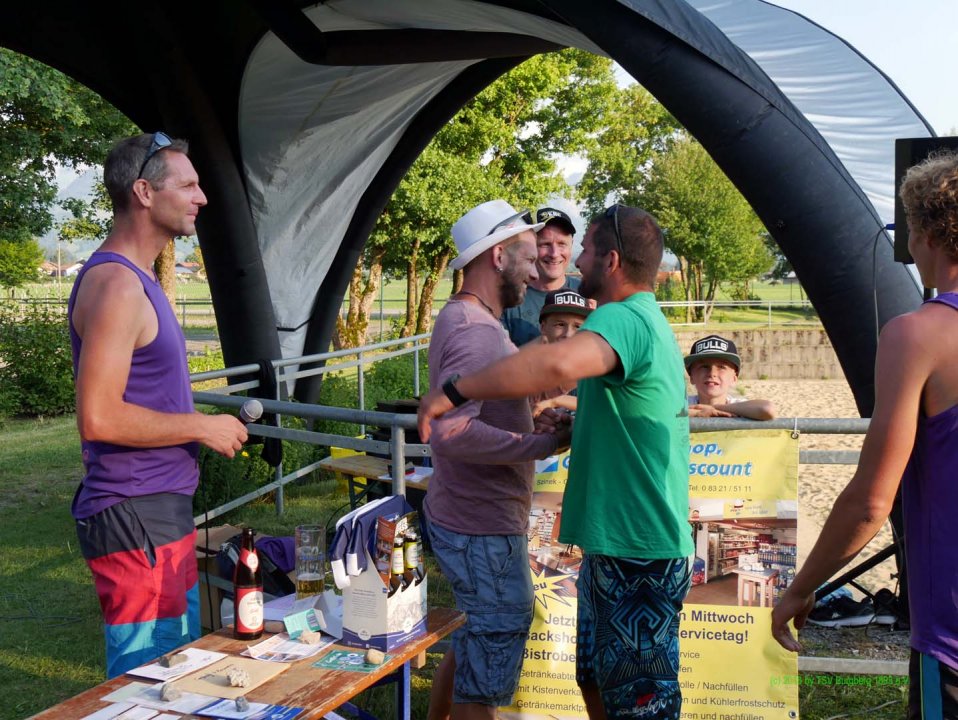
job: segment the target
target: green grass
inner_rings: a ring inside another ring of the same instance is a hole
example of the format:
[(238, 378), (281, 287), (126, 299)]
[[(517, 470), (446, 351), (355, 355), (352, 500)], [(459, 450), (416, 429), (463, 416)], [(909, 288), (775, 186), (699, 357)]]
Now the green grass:
[[(82, 474), (79, 440), (73, 415), (49, 420), (5, 420), (0, 428), (4, 438), (0, 450), (0, 587), (0, 698), (0, 720), (20, 720), (77, 694), (105, 680), (103, 643), (100, 611), (90, 575), (79, 552), (69, 507)], [(291, 535), (296, 524), (332, 522), (344, 512), (347, 496), (338, 481), (321, 475), (287, 486), (285, 515), (278, 517), (273, 503), (265, 498), (215, 520), (213, 524), (249, 525), (266, 534)], [(440, 656), (434, 655), (425, 669), (413, 672), (413, 717), (425, 717), (432, 674)], [(357, 704), (379, 716), (388, 716), (394, 700), (393, 689), (389, 686), (369, 690), (357, 698)], [(430, 605), (434, 607), (452, 605), (451, 591), (428, 556)]]
[(81, 475), (79, 444), (73, 416), (44, 421), (6, 421), (2, 429), (4, 441), (0, 447), (0, 512), (3, 518), (0, 528), (0, 683), (0, 718), (12, 720), (25, 717), (104, 680), (102, 636), (99, 609), (87, 569), (78, 551), (73, 522), (68, 509)]
[[(798, 284), (756, 282), (752, 288), (753, 294), (765, 301), (797, 303), (795, 308), (772, 307), (771, 326), (820, 325), (818, 315), (810, 308), (804, 309), (798, 306), (806, 297)], [(768, 325), (770, 320), (767, 308), (757, 307), (717, 308), (705, 330), (721, 324), (725, 330)], [(404, 280), (387, 280), (382, 287), (382, 309), (387, 317), (383, 321), (370, 319), (369, 333), (378, 335), (382, 326), (383, 335), (392, 332), (391, 317), (406, 313), (405, 301), (406, 285)], [(209, 339), (216, 336), (215, 318), (211, 306), (195, 305), (187, 306), (185, 319), (182, 304), (176, 307), (177, 316), (185, 326), (189, 338), (191, 331), (201, 339)], [(210, 301), (209, 287), (206, 282), (193, 281), (176, 284), (178, 300)], [(18, 297), (56, 297), (56, 284), (46, 281), (29, 285), (16, 291)], [(434, 296), (434, 311), (441, 310), (450, 294), (452, 286), (451, 276), (447, 276), (439, 283)], [(684, 311), (676, 311), (669, 321), (677, 325), (684, 323)], [(371, 314), (378, 315), (380, 308), (380, 297), (377, 293), (371, 307)], [(63, 298), (68, 297), (73, 278), (66, 278), (63, 287)], [(729, 299), (727, 291), (721, 288), (716, 297), (720, 301)], [(348, 298), (343, 299), (343, 308), (348, 304)]]
[(813, 681), (817, 684), (803, 685), (799, 690), (799, 700), (801, 717), (811, 720), (819, 720), (843, 718), (868, 718), (868, 720), (899, 720), (907, 714), (907, 685), (874, 687), (835, 685), (835, 680), (840, 680), (842, 676), (802, 673), (803, 682)]

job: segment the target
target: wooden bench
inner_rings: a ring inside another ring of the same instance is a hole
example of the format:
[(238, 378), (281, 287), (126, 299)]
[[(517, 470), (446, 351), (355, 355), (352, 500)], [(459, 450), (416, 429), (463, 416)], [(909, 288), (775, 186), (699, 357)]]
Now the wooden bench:
[[(355, 507), (368, 490), (370, 481), (384, 483), (392, 487), (392, 478), (384, 478), (389, 472), (389, 463), (386, 459), (367, 455), (350, 455), (341, 457), (328, 457), (319, 462), (319, 468), (342, 475), (347, 481), (351, 507)], [(405, 482), (406, 488), (416, 489), (425, 492), (428, 487), (428, 478), (413, 480), (408, 478)], [(364, 478), (367, 482), (366, 487), (361, 490), (357, 488), (356, 478)]]

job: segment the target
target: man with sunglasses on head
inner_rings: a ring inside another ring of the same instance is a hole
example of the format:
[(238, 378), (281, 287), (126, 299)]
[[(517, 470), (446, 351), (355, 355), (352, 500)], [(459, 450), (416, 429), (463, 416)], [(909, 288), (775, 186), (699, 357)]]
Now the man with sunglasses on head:
[(518, 213), (504, 200), (493, 200), (473, 208), (453, 225), (452, 233), (458, 252), (450, 267), (464, 270), (462, 289), (450, 298), (437, 317), (429, 350), (430, 381), (433, 387), (445, 387), (455, 408), (432, 426), (433, 472), (424, 504), (430, 543), (444, 576), (449, 579), (459, 609), (467, 614), (466, 626), (453, 634), (452, 645), (434, 675), (428, 718), (495, 718), (497, 706), (510, 704), (518, 683), (523, 653), (533, 614), (533, 596), (526, 537), (533, 488), (534, 460), (550, 456), (569, 441), (568, 427), (558, 434), (534, 434), (530, 408), (526, 398), (492, 402), (465, 401), (455, 393), (455, 377), (475, 371), (517, 351), (498, 321), (503, 309), (521, 303), (527, 284), (537, 279), (535, 233), (538, 228), (527, 211)]
[(198, 480), (197, 457), (200, 443), (231, 458), (248, 436), (242, 422), (230, 415), (207, 415), (194, 412), (183, 333), (152, 268), (155, 260), (173, 237), (194, 235), (196, 216), (206, 201), (184, 143), (159, 132), (127, 138), (113, 147), (104, 165), (104, 181), (114, 209), (112, 232), (79, 272), (68, 305), (76, 390), (77, 416), (86, 473), (72, 504), (81, 551), (92, 573), (104, 617), (108, 676), (112, 678), (200, 637), (192, 499)]
[[(683, 360), (672, 331), (654, 300), (654, 283), (663, 252), (663, 234), (654, 219), (641, 209), (615, 205), (591, 221), (576, 263), (583, 274), (579, 292), (599, 303), (574, 336), (562, 342), (562, 353), (538, 342), (473, 374), (441, 379), (444, 385), (423, 397), (419, 412), (419, 432), (424, 439), (438, 428), (457, 402), (524, 397), (577, 382), (578, 406), (559, 542), (579, 545), (585, 553), (578, 580), (577, 677), (590, 718), (634, 717), (679, 719), (681, 712), (678, 641), (679, 613), (690, 584), (691, 532), (687, 521), (689, 432)], [(569, 416), (545, 410), (554, 427), (561, 427)]]
[(536, 235), (536, 246), (537, 252), (536, 265), (537, 279), (529, 283), (523, 301), (515, 306), (506, 308), (502, 314), (501, 320), (514, 344), (520, 346), (540, 337), (540, 314), (548, 292), (566, 289), (578, 290), (579, 278), (565, 274), (571, 257), (575, 228), (569, 216), (560, 210), (550, 207), (542, 207), (535, 211), (533, 221), (542, 226)]

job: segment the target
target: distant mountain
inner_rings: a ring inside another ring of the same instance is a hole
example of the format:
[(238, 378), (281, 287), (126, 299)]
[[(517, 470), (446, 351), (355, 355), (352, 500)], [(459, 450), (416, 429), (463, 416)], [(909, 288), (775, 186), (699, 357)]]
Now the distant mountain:
[[(59, 179), (63, 182), (56, 196), (56, 203), (52, 209), (54, 227), (39, 239), (39, 245), (49, 256), (55, 256), (57, 245), (57, 226), (70, 218), (71, 214), (58, 204), (69, 198), (92, 199), (96, 183), (100, 180), (101, 172), (99, 168), (89, 168), (77, 174), (65, 169), (60, 174)], [(74, 241), (68, 244), (64, 243), (61, 249), (68, 252), (76, 260), (87, 259), (101, 242), (96, 239)], [(198, 241), (195, 237), (181, 238), (176, 241), (176, 260), (181, 261), (191, 254)]]

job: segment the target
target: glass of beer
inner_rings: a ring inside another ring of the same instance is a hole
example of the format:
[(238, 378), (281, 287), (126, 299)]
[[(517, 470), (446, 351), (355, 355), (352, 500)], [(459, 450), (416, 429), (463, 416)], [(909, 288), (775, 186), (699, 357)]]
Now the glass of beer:
[(324, 591), (324, 532), (322, 527), (318, 525), (302, 525), (295, 528), (296, 589), (297, 599), (303, 598), (319, 594)]

